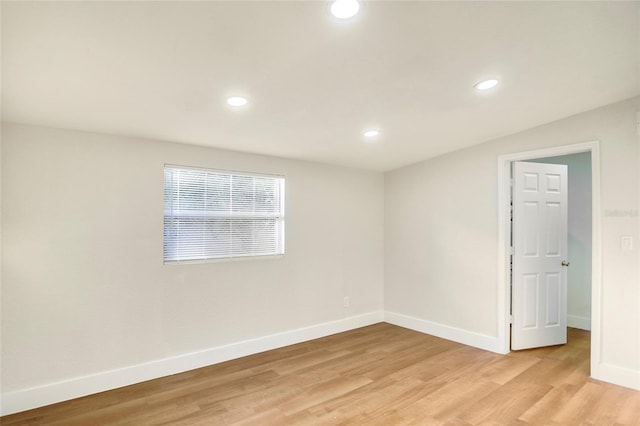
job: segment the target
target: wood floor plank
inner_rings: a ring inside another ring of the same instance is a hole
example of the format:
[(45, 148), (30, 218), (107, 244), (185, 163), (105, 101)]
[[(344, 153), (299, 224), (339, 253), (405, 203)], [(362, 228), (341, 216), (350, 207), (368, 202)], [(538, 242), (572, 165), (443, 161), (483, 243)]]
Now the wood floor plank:
[(263, 426), (312, 425), (529, 426), (533, 425), (564, 426), (640, 426), (640, 392), (589, 379), (589, 333), (581, 330), (568, 329), (569, 344), (499, 355), (384, 323), (374, 325), (210, 366), (195, 370), (0, 418), (1, 425), (104, 425), (115, 426), (176, 425), (180, 426), (217, 425), (258, 425)]
[(617, 414), (617, 417), (615, 425), (618, 426), (625, 425), (629, 425), (640, 426), (640, 398), (636, 398), (634, 394), (627, 393), (624, 404), (620, 408)]
[(555, 387), (551, 390), (542, 398), (525, 411), (518, 419), (528, 424), (543, 424), (550, 420), (549, 415), (561, 409), (573, 396), (580, 388), (579, 386), (568, 384), (564, 384)]

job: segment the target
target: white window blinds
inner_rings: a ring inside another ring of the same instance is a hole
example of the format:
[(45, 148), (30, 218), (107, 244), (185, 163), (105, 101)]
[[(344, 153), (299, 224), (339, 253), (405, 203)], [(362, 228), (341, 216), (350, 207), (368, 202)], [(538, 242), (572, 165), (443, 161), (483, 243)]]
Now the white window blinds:
[(183, 261), (252, 256), (275, 255), (284, 254), (284, 177), (265, 176), (240, 173), (186, 168), (173, 166), (165, 166), (164, 175), (164, 263)]

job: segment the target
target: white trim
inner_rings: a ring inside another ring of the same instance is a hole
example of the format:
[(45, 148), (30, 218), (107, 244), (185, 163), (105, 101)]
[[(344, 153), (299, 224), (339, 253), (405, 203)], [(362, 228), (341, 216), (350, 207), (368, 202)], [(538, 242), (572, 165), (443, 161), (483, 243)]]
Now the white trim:
[[(502, 353), (502, 342), (499, 337), (491, 336), (389, 311), (376, 311), (329, 322), (199, 351), (131, 366), (2, 394), (1, 401), (0, 415), (7, 415), (125, 386), (175, 374), (266, 351), (382, 322), (388, 323), (492, 352)], [(625, 368), (609, 364), (598, 364), (598, 374), (591, 373), (594, 378), (634, 389), (640, 390), (640, 371)]]
[(625, 387), (637, 390), (640, 390), (640, 371), (626, 368), (606, 363), (601, 363), (599, 366), (599, 380)]
[(98, 373), (12, 392), (3, 393), (1, 397), (2, 404), (0, 415), (6, 415), (59, 402), (153, 379), (203, 367), (237, 358), (346, 331), (381, 322), (384, 317), (383, 311), (375, 311), (346, 318), (239, 342), (122, 368)]
[(591, 152), (592, 192), (592, 285), (591, 340), (591, 377), (604, 380), (600, 371), (601, 359), (601, 315), (602, 289), (601, 264), (602, 258), (601, 237), (600, 162), (599, 141), (587, 142), (498, 156), (498, 310), (498, 338), (501, 353), (508, 353), (510, 349), (509, 316), (510, 299), (509, 276), (509, 268), (507, 251), (511, 237), (507, 214), (509, 210), (510, 192), (510, 168), (511, 162), (531, 159), (557, 156), (585, 152)]
[(602, 358), (601, 336), (602, 316), (602, 265), (601, 226), (600, 169), (600, 157), (599, 142), (594, 142), (591, 151), (592, 191), (592, 298), (591, 321), (591, 352), (590, 356), (591, 374), (593, 378), (600, 379), (601, 377), (599, 370)]
[(510, 205), (511, 177), (510, 170), (511, 160), (499, 155), (498, 160), (498, 293), (498, 313), (497, 317), (498, 323), (498, 337), (500, 348), (500, 353), (506, 354), (510, 352), (510, 326), (511, 322), (510, 303), (511, 294), (509, 282), (509, 264), (508, 260), (511, 252), (509, 219), (510, 215)]
[(395, 325), (424, 333), (463, 344), (493, 352), (500, 353), (499, 341), (497, 337), (473, 332), (426, 320), (389, 311), (385, 311), (384, 316), (385, 322)]
[(570, 327), (588, 331), (591, 330), (591, 318), (578, 316), (567, 314), (567, 326)]

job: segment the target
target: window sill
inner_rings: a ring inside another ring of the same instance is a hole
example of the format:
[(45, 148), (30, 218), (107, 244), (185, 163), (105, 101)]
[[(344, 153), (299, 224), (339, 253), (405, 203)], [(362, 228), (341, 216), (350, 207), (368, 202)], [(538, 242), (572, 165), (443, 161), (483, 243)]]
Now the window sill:
[(278, 254), (276, 255), (245, 256), (233, 257), (229, 257), (209, 259), (200, 259), (177, 261), (164, 261), (162, 265), (166, 266), (196, 264), (218, 263), (235, 262), (262, 260), (268, 260), (283, 259), (286, 254)]

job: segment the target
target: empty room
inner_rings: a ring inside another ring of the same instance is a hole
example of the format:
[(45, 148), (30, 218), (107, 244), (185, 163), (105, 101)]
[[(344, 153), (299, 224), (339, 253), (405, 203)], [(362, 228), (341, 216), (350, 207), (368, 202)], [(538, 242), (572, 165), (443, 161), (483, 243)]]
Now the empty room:
[(640, 425), (640, 2), (452, 1), (5, 1), (1, 1), (0, 278), (0, 424), (5, 425)]

